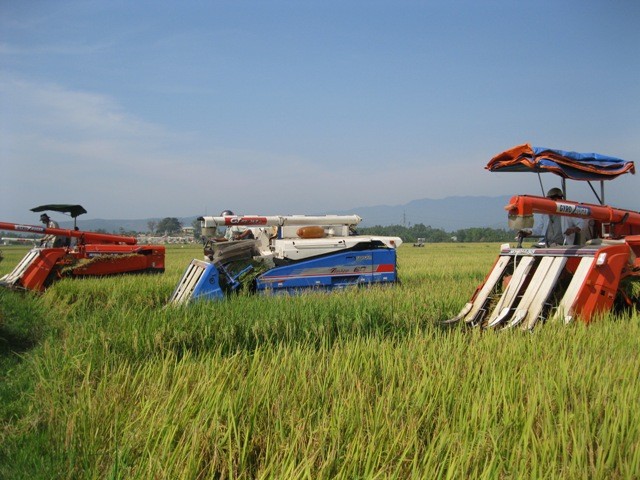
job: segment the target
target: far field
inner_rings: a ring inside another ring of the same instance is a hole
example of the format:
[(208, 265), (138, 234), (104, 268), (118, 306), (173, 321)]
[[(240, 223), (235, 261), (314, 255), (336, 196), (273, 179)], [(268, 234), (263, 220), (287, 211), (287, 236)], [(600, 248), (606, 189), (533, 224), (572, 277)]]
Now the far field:
[[(184, 308), (165, 308), (166, 302), (191, 258), (201, 258), (201, 247), (169, 247), (165, 275), (59, 281), (41, 296), (0, 290), (0, 478), (62, 479), (357, 478), (506, 478), (628, 479), (640, 477), (640, 317), (636, 311), (601, 319), (589, 326), (548, 323), (531, 334), (520, 331), (490, 332), (462, 328), (442, 329), (436, 323), (457, 313), (487, 273), (498, 253), (498, 244), (427, 244), (424, 248), (400, 247), (400, 286), (351, 290), (333, 294), (313, 293), (290, 297), (237, 296), (219, 303), (202, 303)], [(10, 271), (27, 249), (4, 246), (0, 275)]]

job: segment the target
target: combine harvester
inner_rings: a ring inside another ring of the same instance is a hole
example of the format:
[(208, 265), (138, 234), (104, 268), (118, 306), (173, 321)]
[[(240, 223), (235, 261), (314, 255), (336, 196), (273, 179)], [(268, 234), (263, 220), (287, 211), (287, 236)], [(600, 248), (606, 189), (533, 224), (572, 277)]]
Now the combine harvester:
[(137, 239), (130, 237), (76, 230), (75, 220), (78, 215), (86, 212), (80, 205), (46, 205), (31, 210), (36, 211), (52, 210), (70, 214), (74, 219), (74, 230), (0, 222), (0, 230), (4, 230), (49, 235), (64, 239), (64, 245), (59, 247), (37, 247), (30, 250), (12, 272), (0, 278), (0, 286), (37, 291), (43, 291), (53, 282), (64, 277), (85, 277), (147, 272), (156, 273), (164, 273), (165, 247), (155, 245), (137, 245)]
[[(562, 189), (566, 194), (566, 179), (587, 181), (600, 204), (588, 204), (528, 195), (514, 196), (507, 207), (509, 228), (518, 231), (518, 244), (516, 249), (504, 244), (499, 256), (488, 276), (459, 314), (443, 323), (452, 324), (459, 322), (484, 328), (504, 328), (517, 327), (530, 331), (539, 323), (551, 318), (558, 318), (567, 323), (577, 318), (588, 324), (596, 315), (610, 311), (615, 305), (638, 307), (638, 300), (630, 298), (627, 289), (629, 282), (640, 280), (640, 213), (604, 205), (604, 182), (625, 173), (635, 173), (633, 162), (591, 153), (585, 154), (521, 145), (497, 155), (484, 167), (491, 171), (553, 173), (562, 177)], [(584, 219), (584, 225), (590, 225), (591, 239), (580, 245), (522, 248), (523, 233), (532, 228), (534, 223), (534, 214), (568, 216)], [(600, 181), (600, 196), (594, 188), (592, 181)]]
[[(205, 245), (205, 261), (194, 259), (185, 272), (170, 300), (170, 304), (183, 304), (195, 299), (221, 299), (245, 285), (259, 293), (273, 294), (283, 292), (295, 292), (308, 289), (333, 290), (355, 285), (383, 284), (397, 282), (396, 248), (403, 242), (399, 237), (367, 236), (353, 234), (353, 229), (362, 219), (356, 215), (339, 216), (335, 215), (319, 216), (294, 215), (290, 216), (228, 216), (200, 217)], [(253, 239), (223, 241), (215, 236), (219, 227), (245, 227), (251, 230)]]

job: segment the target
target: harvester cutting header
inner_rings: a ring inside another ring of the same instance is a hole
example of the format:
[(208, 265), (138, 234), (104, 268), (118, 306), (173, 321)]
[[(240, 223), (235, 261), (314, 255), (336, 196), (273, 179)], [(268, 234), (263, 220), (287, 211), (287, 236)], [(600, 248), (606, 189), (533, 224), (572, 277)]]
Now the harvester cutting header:
[[(195, 299), (219, 299), (245, 286), (251, 291), (262, 293), (294, 292), (307, 289), (333, 290), (353, 285), (392, 283), (397, 280), (396, 249), (403, 241), (398, 237), (370, 236), (356, 235), (355, 228), (362, 219), (356, 215), (336, 215), (314, 216), (301, 215), (279, 216), (237, 215), (225, 210), (219, 217), (200, 217), (204, 246), (205, 261), (194, 259), (188, 267), (173, 294), (170, 303), (179, 304)], [(227, 227), (224, 238), (218, 234), (218, 227)]]
[[(87, 212), (79, 205), (47, 205), (31, 209), (36, 211), (52, 210), (70, 214), (74, 219), (74, 230), (69, 230), (46, 226), (39, 226), (0, 222), (0, 230), (6, 230), (47, 235), (42, 239), (42, 246), (31, 249), (12, 271), (0, 279), (0, 286), (42, 291), (56, 280), (65, 277), (80, 277), (113, 275), (127, 273), (139, 273), (143, 272), (160, 273), (164, 272), (165, 247), (155, 245), (138, 245), (136, 239), (132, 237), (77, 230), (75, 219), (79, 215)], [(49, 217), (43, 214), (42, 221)]]
[[(604, 181), (613, 179), (625, 173), (636, 173), (633, 162), (594, 153), (580, 153), (521, 145), (495, 156), (486, 167), (490, 171), (553, 173), (562, 177), (562, 189), (552, 188), (545, 197), (522, 195), (512, 197), (506, 208), (510, 228), (518, 232), (518, 244), (516, 249), (504, 244), (497, 260), (488, 276), (459, 314), (445, 323), (463, 322), (469, 325), (487, 328), (520, 327), (530, 330), (538, 323), (551, 318), (558, 318), (567, 323), (578, 317), (587, 323), (600, 313), (607, 312), (615, 306), (639, 306), (629, 293), (629, 283), (640, 279), (640, 213), (604, 205)], [(593, 204), (566, 201), (566, 179), (588, 182), (599, 203)], [(536, 221), (546, 228), (537, 232), (542, 237), (541, 242), (530, 248), (522, 248), (522, 239), (535, 233)], [(571, 229), (567, 229), (562, 217), (578, 219)], [(561, 242), (550, 240), (558, 237), (550, 233), (555, 229), (559, 231)], [(600, 181), (600, 194), (593, 188), (592, 181)], [(578, 239), (575, 243), (567, 241), (575, 232)]]

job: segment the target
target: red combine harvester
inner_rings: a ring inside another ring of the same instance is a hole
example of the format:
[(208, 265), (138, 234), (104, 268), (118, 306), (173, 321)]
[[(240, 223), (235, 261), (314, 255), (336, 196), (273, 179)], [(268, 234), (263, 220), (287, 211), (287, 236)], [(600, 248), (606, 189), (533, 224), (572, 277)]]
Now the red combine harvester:
[(63, 246), (46, 247), (37, 247), (30, 250), (12, 272), (0, 278), (0, 286), (38, 291), (42, 291), (56, 280), (65, 277), (103, 276), (130, 273), (163, 273), (164, 269), (165, 247), (156, 245), (137, 245), (137, 240), (131, 237), (76, 230), (75, 217), (86, 212), (80, 205), (46, 205), (31, 210), (36, 211), (53, 210), (63, 212), (69, 212), (74, 219), (74, 230), (0, 222), (0, 229), (20, 232), (42, 234), (62, 239)]
[[(577, 203), (563, 199), (523, 195), (512, 197), (506, 208), (509, 219), (509, 228), (518, 231), (518, 245), (514, 249), (508, 244), (503, 245), (499, 256), (488, 276), (459, 314), (443, 323), (450, 324), (459, 322), (484, 328), (503, 328), (518, 327), (530, 331), (539, 323), (556, 317), (567, 323), (577, 318), (588, 324), (596, 315), (612, 310), (616, 306), (638, 307), (638, 300), (630, 291), (630, 283), (640, 280), (640, 213), (604, 205), (604, 182), (625, 173), (635, 173), (633, 162), (597, 154), (585, 154), (521, 145), (495, 156), (486, 167), (489, 171), (530, 171), (538, 173), (551, 172), (562, 177), (562, 193), (566, 193), (566, 179), (587, 181), (600, 204)], [(530, 248), (522, 248), (523, 235), (531, 234), (535, 214), (572, 217), (580, 219), (584, 227), (581, 232), (583, 239), (576, 244), (546, 245), (538, 243)], [(599, 181), (601, 185), (600, 197), (592, 185), (591, 181)]]

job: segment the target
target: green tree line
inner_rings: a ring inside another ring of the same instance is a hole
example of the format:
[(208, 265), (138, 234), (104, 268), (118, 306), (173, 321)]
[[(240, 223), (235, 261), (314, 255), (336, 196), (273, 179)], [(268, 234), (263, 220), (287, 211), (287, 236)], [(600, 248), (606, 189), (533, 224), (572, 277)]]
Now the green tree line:
[(489, 242), (510, 241), (514, 239), (514, 234), (508, 230), (483, 227), (475, 227), (448, 232), (442, 229), (425, 226), (422, 222), (408, 227), (399, 225), (385, 226), (376, 226), (357, 229), (359, 234), (393, 236), (398, 236), (402, 238), (404, 242), (416, 242), (418, 238), (424, 238), (426, 242), (430, 243), (443, 242)]

